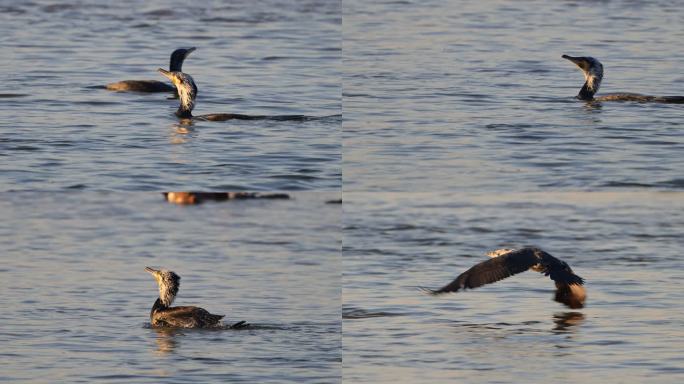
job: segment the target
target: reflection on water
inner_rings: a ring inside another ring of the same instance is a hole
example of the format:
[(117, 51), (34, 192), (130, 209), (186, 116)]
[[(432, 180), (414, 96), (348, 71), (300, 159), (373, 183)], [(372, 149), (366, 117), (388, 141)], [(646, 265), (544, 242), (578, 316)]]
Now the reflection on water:
[(156, 337), (155, 341), (156, 345), (155, 353), (159, 355), (164, 355), (168, 354), (173, 353), (178, 346), (180, 341), (179, 340), (178, 335), (183, 335), (183, 330), (178, 328), (152, 328), (156, 334)]
[(560, 313), (553, 314), (553, 320), (556, 325), (553, 329), (555, 332), (562, 333), (573, 332), (577, 331), (576, 327), (580, 325), (584, 322), (585, 318), (584, 314), (580, 312), (564, 312)]
[(195, 132), (195, 130), (192, 126), (192, 124), (173, 124), (170, 141), (173, 144), (184, 144), (188, 143), (190, 139), (194, 138), (194, 135), (189, 135)]

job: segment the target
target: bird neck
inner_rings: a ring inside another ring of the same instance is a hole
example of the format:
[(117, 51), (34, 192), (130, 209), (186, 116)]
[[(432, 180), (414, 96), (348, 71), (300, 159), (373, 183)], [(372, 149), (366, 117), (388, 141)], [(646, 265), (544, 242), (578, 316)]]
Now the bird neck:
[(191, 80), (188, 82), (184, 82), (176, 84), (177, 89), (180, 101), (180, 105), (175, 113), (177, 117), (182, 118), (192, 118), (192, 113), (191, 113), (194, 108), (196, 96), (198, 91), (196, 85)]
[(601, 70), (597, 75), (596, 71), (589, 72), (585, 72), (585, 78), (586, 80), (582, 88), (577, 96), (577, 98), (581, 100), (585, 100), (589, 101), (594, 99), (594, 95), (598, 90), (600, 86), (602, 78)]
[(150, 316), (152, 316), (157, 311), (169, 308), (168, 306), (162, 303), (161, 298), (157, 298), (151, 310)]
[(170, 69), (168, 69), (172, 72), (176, 71), (181, 72), (182, 70), (182, 65), (184, 61), (185, 57), (185, 55), (181, 53), (175, 52), (171, 55), (170, 62)]
[(179, 118), (191, 118), (193, 117), (191, 111), (191, 109), (185, 108), (182, 103), (174, 114)]
[(581, 100), (585, 100), (590, 101), (588, 100), (593, 100), (593, 97), (596, 91), (589, 86), (589, 81), (585, 82), (582, 88), (577, 96), (577, 98)]

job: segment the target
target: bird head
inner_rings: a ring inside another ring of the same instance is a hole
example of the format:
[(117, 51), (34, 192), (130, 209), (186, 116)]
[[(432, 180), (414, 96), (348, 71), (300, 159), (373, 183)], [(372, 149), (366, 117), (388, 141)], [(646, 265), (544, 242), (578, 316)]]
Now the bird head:
[(194, 108), (196, 98), (198, 90), (192, 77), (189, 75), (179, 71), (167, 71), (161, 68), (157, 68), (159, 72), (170, 80), (175, 86), (178, 92), (180, 101), (180, 105), (176, 113), (177, 116), (183, 118), (188, 118), (192, 117), (191, 112)]
[(179, 290), (180, 278), (175, 272), (164, 269), (159, 269), (159, 270), (146, 266), (145, 271), (149, 272), (155, 279), (159, 287), (159, 296), (162, 304), (167, 307), (171, 305), (175, 298)]
[(176, 49), (172, 54), (170, 60), (170, 71), (182, 71), (182, 64), (189, 54), (196, 50), (195, 46), (190, 48), (184, 48)]
[(585, 83), (578, 97), (581, 99), (591, 100), (600, 87), (603, 75), (603, 66), (600, 61), (592, 57), (575, 57), (563, 54), (562, 58), (569, 60), (578, 66), (582, 71), (585, 77)]

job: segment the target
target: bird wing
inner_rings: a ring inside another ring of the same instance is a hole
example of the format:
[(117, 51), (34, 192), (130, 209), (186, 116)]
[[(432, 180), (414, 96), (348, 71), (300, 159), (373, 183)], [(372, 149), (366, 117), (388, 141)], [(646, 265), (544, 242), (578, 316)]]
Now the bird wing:
[(534, 253), (526, 249), (522, 249), (499, 256), (490, 259), (477, 264), (461, 274), (457, 278), (447, 285), (437, 290), (430, 290), (431, 293), (438, 294), (449, 292), (455, 292), (466, 288), (470, 289), (479, 287), (483, 285), (493, 283), (508, 277), (525, 271), (540, 261)]
[(193, 327), (213, 324), (225, 316), (221, 315), (214, 315), (203, 309), (195, 306), (180, 306), (176, 307), (172, 307), (156, 313), (155, 320), (162, 322), (170, 326), (183, 327)]
[(584, 280), (573, 272), (569, 265), (563, 261), (552, 256), (544, 251), (540, 251), (540, 263), (543, 269), (542, 272), (558, 284), (579, 285), (583, 285)]
[(540, 251), (541, 264), (543, 269), (541, 272), (550, 277), (555, 282), (556, 290), (554, 300), (574, 309), (583, 308), (586, 297), (586, 289), (582, 286), (584, 283), (584, 279), (574, 273), (568, 264), (561, 260), (556, 258), (545, 252)]

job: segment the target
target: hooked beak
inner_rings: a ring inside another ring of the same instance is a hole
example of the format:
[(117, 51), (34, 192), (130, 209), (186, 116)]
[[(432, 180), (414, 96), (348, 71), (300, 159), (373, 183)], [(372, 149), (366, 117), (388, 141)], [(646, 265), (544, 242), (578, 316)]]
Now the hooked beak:
[(185, 57), (186, 57), (191, 53), (196, 50), (196, 47), (191, 47), (186, 50)]
[(174, 73), (163, 69), (164, 68), (158, 68), (158, 72), (159, 72), (170, 80), (173, 81), (174, 77)]
[(150, 273), (154, 275), (156, 275), (159, 271), (154, 269), (150, 267), (145, 267), (145, 271)]
[(573, 62), (573, 63), (577, 63), (580, 59), (580, 57), (574, 57), (564, 54), (563, 53), (562, 58), (563, 58)]
[(563, 53), (562, 58), (566, 59), (572, 62), (577, 65), (581, 69), (586, 71), (588, 67), (588, 63), (586, 59), (583, 57), (575, 57), (564, 54)]

